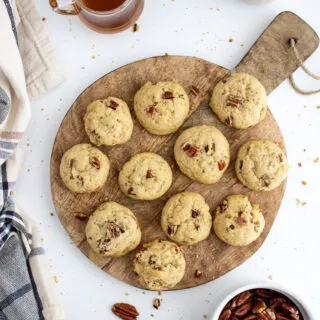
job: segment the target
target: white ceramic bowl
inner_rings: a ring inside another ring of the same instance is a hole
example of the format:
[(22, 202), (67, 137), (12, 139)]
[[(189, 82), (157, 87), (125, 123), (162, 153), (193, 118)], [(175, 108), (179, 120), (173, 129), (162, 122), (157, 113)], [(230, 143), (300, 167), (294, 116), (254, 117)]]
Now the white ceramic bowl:
[(261, 283), (255, 283), (244, 286), (239, 288), (235, 290), (222, 300), (216, 309), (213, 315), (212, 320), (218, 320), (221, 313), (226, 304), (233, 298), (240, 293), (248, 290), (260, 288), (267, 289), (271, 289), (276, 291), (286, 296), (293, 301), (301, 312), (304, 320), (316, 320), (308, 306), (306, 305), (296, 293), (293, 293), (285, 288), (279, 284), (272, 282), (263, 282)]

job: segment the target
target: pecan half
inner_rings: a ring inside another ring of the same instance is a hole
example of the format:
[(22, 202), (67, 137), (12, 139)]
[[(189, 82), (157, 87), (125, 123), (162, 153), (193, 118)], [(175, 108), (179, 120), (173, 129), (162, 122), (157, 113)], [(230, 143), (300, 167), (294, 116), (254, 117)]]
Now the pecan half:
[(196, 87), (192, 85), (190, 89), (190, 90), (196, 97), (200, 92), (200, 90)]
[(252, 294), (251, 292), (247, 291), (244, 292), (238, 295), (237, 299), (236, 300), (236, 306), (241, 306), (251, 298)]
[(195, 146), (192, 146), (187, 152), (188, 156), (191, 157), (195, 157), (197, 154), (199, 150), (199, 147)]
[(89, 163), (90, 161), (91, 166), (95, 167), (96, 169), (100, 169), (100, 160), (95, 156), (94, 156), (90, 159)]
[(148, 179), (153, 177), (153, 175), (151, 170), (147, 170), (146, 177)]
[(147, 112), (148, 115), (152, 116), (152, 115), (155, 110), (156, 104), (154, 104), (148, 107), (146, 112)]
[(161, 304), (161, 303), (160, 299), (156, 298), (157, 299), (154, 299), (153, 303), (153, 307), (158, 310)]
[(265, 289), (256, 289), (255, 292), (258, 296), (265, 298), (269, 298), (269, 299), (273, 296), (273, 292), (271, 290)]
[(125, 303), (117, 303), (112, 306), (112, 311), (115, 315), (124, 320), (136, 320), (139, 313), (136, 308), (132, 305)]
[(114, 110), (116, 110), (118, 108), (119, 104), (116, 102), (112, 100), (111, 100), (108, 106), (110, 108)]
[(237, 316), (244, 316), (250, 311), (252, 307), (252, 303), (250, 302), (248, 302), (244, 304), (236, 310), (234, 314)]
[(223, 311), (219, 317), (219, 320), (229, 320), (232, 314), (232, 311), (229, 309), (227, 309)]
[(200, 211), (195, 209), (192, 209), (191, 214), (192, 218), (198, 218), (196, 217), (200, 216)]
[(255, 315), (250, 315), (246, 317), (242, 320), (253, 320), (257, 319), (257, 316)]
[(263, 314), (267, 316), (268, 320), (276, 320), (276, 315), (274, 311), (274, 309), (270, 308), (268, 308)]
[(260, 320), (268, 320), (268, 318), (266, 314), (262, 313), (258, 314), (257, 315), (257, 319)]
[(176, 225), (169, 225), (168, 228), (168, 233), (169, 235), (173, 235), (177, 232), (178, 226)]
[(134, 188), (132, 187), (130, 187), (127, 192), (128, 192), (129, 195), (136, 195), (135, 191), (134, 193)]
[(173, 99), (174, 97), (173, 93), (169, 91), (165, 91), (162, 96), (163, 99)]
[(227, 98), (226, 102), (226, 106), (230, 106), (233, 107), (238, 108), (242, 106), (243, 106), (244, 100), (245, 99), (240, 96), (233, 95), (229, 95)]
[(218, 160), (218, 167), (220, 171), (224, 169), (226, 165), (226, 164), (224, 160), (220, 160), (219, 162)]
[(254, 305), (252, 309), (252, 312), (255, 313), (261, 313), (267, 309), (267, 306), (265, 302), (263, 301), (257, 301)]
[(200, 278), (202, 276), (202, 272), (200, 270), (196, 270), (195, 273), (195, 278)]

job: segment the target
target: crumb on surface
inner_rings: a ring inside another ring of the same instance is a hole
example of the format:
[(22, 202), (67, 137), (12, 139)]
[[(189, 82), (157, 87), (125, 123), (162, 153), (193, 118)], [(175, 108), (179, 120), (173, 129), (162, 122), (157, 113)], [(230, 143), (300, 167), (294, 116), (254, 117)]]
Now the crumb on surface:
[(320, 105), (316, 107), (318, 108), (316, 109), (320, 109)]
[(272, 274), (271, 276), (270, 274), (268, 277), (269, 280), (272, 280), (273, 278)]
[(92, 55), (92, 59), (95, 59), (96, 58), (95, 55)]
[(233, 42), (233, 38), (229, 38), (229, 41), (230, 43)]
[(46, 17), (44, 17), (43, 16), (42, 21), (46, 21)]
[(87, 68), (84, 66), (81, 67), (82, 71), (83, 70)]
[(50, 216), (54, 216), (54, 213), (52, 212), (50, 212)]
[(303, 186), (307, 185), (307, 181), (304, 181), (303, 179), (302, 184), (303, 185), (305, 185)]
[(320, 158), (318, 157), (313, 160), (314, 163), (318, 163), (320, 160)]
[(133, 32), (138, 32), (139, 30), (139, 26), (136, 22), (133, 27)]
[(303, 201), (301, 204), (301, 206), (306, 206), (307, 202)]
[(57, 276), (54, 276), (53, 278), (55, 282), (55, 283), (59, 283), (58, 282)]
[(302, 163), (300, 161), (298, 164), (299, 167), (302, 167)]
[(207, 314), (203, 314), (203, 318), (206, 319), (207, 319)]
[(301, 202), (302, 201), (298, 198), (296, 198), (296, 205), (299, 206)]
[(125, 296), (129, 296), (129, 293), (127, 292), (125, 292)]

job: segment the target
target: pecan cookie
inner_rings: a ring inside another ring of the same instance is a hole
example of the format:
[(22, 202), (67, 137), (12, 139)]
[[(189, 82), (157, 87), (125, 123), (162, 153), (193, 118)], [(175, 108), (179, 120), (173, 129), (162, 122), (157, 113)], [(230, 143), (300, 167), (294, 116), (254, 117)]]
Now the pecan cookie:
[(60, 165), (60, 175), (62, 180), (68, 189), (77, 193), (84, 193), (96, 191), (102, 187), (106, 181), (108, 176), (110, 165), (109, 161), (106, 155), (98, 149), (89, 144), (79, 144), (74, 146), (64, 153)]
[(133, 123), (129, 109), (126, 103), (121, 99), (114, 97), (108, 97), (107, 99), (94, 101), (88, 105), (86, 113), (84, 117), (85, 130), (91, 142), (96, 145), (108, 145), (108, 146), (125, 143), (130, 139), (133, 128)]
[(153, 200), (160, 197), (170, 188), (172, 181), (172, 172), (168, 163), (160, 156), (154, 153), (146, 153), (148, 152), (135, 155), (129, 161), (125, 163), (120, 172), (118, 180), (122, 192), (133, 199), (148, 200)]
[(220, 120), (222, 122), (229, 126), (240, 129), (244, 129), (255, 125), (262, 121), (265, 117), (267, 109), (267, 95), (264, 87), (256, 78), (250, 75), (242, 73), (234, 73), (229, 77), (220, 81), (214, 89), (210, 104), (211, 108), (216, 114)]
[(171, 82), (160, 82), (154, 85), (150, 82), (146, 82), (136, 94), (134, 98), (134, 109), (138, 120), (147, 131), (153, 134), (160, 135), (164, 135), (172, 133), (178, 130), (186, 118), (189, 112), (189, 99), (183, 87), (177, 83)]
[(163, 209), (161, 220), (162, 229), (169, 238), (181, 245), (191, 245), (199, 242), (207, 238), (210, 232), (212, 225), (212, 218), (209, 211), (209, 207), (202, 196), (198, 193), (190, 192), (184, 192), (175, 195), (169, 199)]
[(213, 225), (215, 234), (223, 241), (230, 245), (237, 246), (245, 246), (256, 240), (262, 232), (265, 225), (265, 221), (262, 213), (260, 210), (259, 205), (255, 204), (251, 204), (247, 196), (243, 195), (233, 195), (229, 196), (219, 204), (216, 210)]
[(218, 182), (229, 165), (230, 155), (229, 144), (226, 138), (218, 129), (213, 126), (195, 126), (183, 131), (176, 141), (174, 148), (174, 155), (180, 170), (190, 178), (205, 184), (212, 184)]
[(94, 252), (100, 255), (107, 256), (118, 257), (122, 256), (136, 248), (139, 244), (141, 239), (141, 232), (136, 218), (132, 211), (125, 207), (115, 202), (106, 202), (99, 206), (99, 208), (90, 216), (85, 230), (88, 243)]
[(134, 270), (138, 276), (142, 286), (150, 290), (166, 290), (174, 287), (184, 276), (186, 264), (182, 249), (173, 242), (161, 240), (157, 240), (144, 244), (142, 250), (138, 252), (134, 260)]
[(266, 140), (253, 140), (242, 145), (238, 153), (235, 167), (237, 176), (241, 183), (253, 190), (258, 191), (269, 191), (276, 188), (286, 179), (288, 168), (287, 160), (284, 152), (276, 143)]

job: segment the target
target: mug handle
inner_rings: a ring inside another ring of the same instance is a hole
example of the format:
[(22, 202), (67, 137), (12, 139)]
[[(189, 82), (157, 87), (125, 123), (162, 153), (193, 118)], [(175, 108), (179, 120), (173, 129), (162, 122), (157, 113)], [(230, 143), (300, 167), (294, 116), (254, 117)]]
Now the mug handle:
[(75, 9), (74, 2), (75, 4), (75, 0), (49, 0), (50, 5), (55, 12), (59, 14), (68, 15), (77, 15), (78, 13)]

